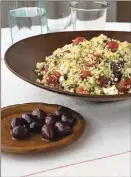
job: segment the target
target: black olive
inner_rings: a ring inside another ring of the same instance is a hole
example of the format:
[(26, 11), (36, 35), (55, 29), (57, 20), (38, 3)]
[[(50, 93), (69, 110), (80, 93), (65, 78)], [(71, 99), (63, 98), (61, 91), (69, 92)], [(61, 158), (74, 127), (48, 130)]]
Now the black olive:
[(45, 120), (46, 115), (47, 116), (46, 112), (42, 111), (44, 110), (39, 109), (35, 109), (32, 113), (32, 115), (33, 115), (37, 116), (40, 120), (41, 119)]
[(67, 80), (68, 78), (67, 74), (64, 75), (64, 80)]
[(57, 116), (53, 115), (48, 115), (45, 119), (45, 123), (48, 124), (55, 124), (57, 120)]
[(54, 141), (56, 138), (55, 134), (56, 135), (55, 133), (55, 129), (51, 124), (49, 125), (50, 124), (45, 124), (42, 128), (41, 133), (42, 131), (42, 138), (50, 141)]
[(64, 113), (61, 118), (62, 121), (69, 124), (71, 126), (73, 126), (75, 123), (76, 119), (74, 118), (72, 114), (68, 113)]
[(56, 111), (55, 113), (56, 115), (61, 117), (63, 114), (71, 111), (72, 110), (68, 108), (63, 106), (60, 106)]
[(113, 62), (112, 61), (110, 66), (112, 70), (114, 77), (118, 79), (117, 80), (116, 82), (119, 82), (120, 81), (122, 77), (121, 68), (125, 67), (124, 66), (124, 62), (125, 64), (124, 59), (123, 61)]
[(30, 126), (30, 132), (33, 133), (40, 133), (41, 131), (42, 125), (43, 127), (44, 122), (43, 122), (38, 119), (37, 121), (31, 123)]
[(58, 136), (62, 137), (63, 136), (67, 136), (71, 134), (72, 133), (72, 129), (71, 128), (67, 123), (61, 121), (57, 121), (59, 122), (56, 122), (55, 126), (56, 130)]
[(16, 139), (23, 139), (29, 137), (30, 133), (30, 131), (28, 127), (18, 126), (17, 126), (13, 128), (12, 131), (12, 137), (14, 137)]
[(30, 124), (35, 121), (37, 121), (38, 118), (36, 118), (38, 117), (31, 114), (24, 113), (23, 115), (22, 113), (22, 118), (24, 119)]
[(122, 75), (121, 71), (116, 71), (118, 70), (115, 71), (114, 69), (113, 73), (115, 77), (116, 79), (117, 77), (117, 82), (119, 82), (121, 80), (122, 76)]
[(29, 126), (28, 122), (24, 119), (22, 118), (14, 118), (11, 122), (11, 128), (13, 128), (17, 126)]

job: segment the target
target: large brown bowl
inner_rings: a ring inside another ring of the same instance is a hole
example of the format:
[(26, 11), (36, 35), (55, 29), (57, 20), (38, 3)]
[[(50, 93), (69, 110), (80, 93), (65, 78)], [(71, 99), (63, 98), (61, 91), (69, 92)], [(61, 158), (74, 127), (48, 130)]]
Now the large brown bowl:
[(131, 94), (113, 95), (84, 95), (76, 94), (45, 86), (36, 83), (37, 75), (34, 71), (36, 66), (36, 63), (44, 61), (45, 56), (49, 56), (52, 52), (58, 48), (70, 43), (75, 38), (79, 36), (86, 37), (86, 39), (90, 39), (95, 36), (97, 36), (101, 34), (104, 34), (111, 38), (113, 38), (122, 41), (126, 41), (131, 42), (131, 32), (127, 32), (107, 31), (77, 31), (75, 32), (67, 32), (53, 33), (31, 37), (20, 41), (11, 46), (7, 51), (5, 55), (5, 62), (8, 68), (16, 75), (22, 79), (38, 87), (55, 92), (76, 97), (90, 101), (115, 101), (129, 99), (131, 98)]

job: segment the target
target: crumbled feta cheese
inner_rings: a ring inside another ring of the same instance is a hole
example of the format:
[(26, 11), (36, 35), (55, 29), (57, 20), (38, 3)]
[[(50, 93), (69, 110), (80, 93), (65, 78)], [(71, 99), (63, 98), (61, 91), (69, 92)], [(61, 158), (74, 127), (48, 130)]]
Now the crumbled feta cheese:
[(118, 91), (115, 85), (111, 86), (113, 87), (105, 88), (103, 88), (103, 92), (108, 95), (113, 95), (118, 94)]
[(64, 76), (62, 76), (59, 78), (59, 82), (62, 83), (64, 80)]

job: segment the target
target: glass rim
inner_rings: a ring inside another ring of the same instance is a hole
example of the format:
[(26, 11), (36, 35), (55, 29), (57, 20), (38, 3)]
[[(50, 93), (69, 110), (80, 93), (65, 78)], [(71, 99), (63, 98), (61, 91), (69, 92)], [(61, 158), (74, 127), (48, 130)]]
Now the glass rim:
[[(100, 10), (98, 11), (102, 10), (107, 9), (109, 6), (108, 2), (104, 1), (92, 1), (95, 2), (100, 3), (105, 5), (105, 7), (92, 9), (85, 9), (81, 8), (73, 7), (73, 4), (76, 4), (80, 2), (81, 3), (84, 1), (72, 1), (72, 3), (71, 1), (69, 5), (71, 9), (74, 9), (82, 11), (96, 11)], [(88, 2), (87, 0), (86, 2)]]

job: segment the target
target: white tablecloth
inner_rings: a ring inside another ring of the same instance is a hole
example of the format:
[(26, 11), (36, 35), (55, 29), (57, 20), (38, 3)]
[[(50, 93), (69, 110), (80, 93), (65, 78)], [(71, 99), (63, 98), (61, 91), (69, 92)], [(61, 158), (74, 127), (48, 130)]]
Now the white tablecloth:
[[(128, 99), (128, 101), (109, 103), (104, 103), (98, 104), (85, 102), (71, 97), (61, 95), (40, 89), (25, 82), (17, 77), (9, 71), (2, 60), (1, 62), (2, 68), (2, 74), (1, 78), (2, 86), (2, 91), (1, 95), (2, 99), (2, 107), (5, 106), (19, 103), (32, 102), (40, 102), (61, 104), (70, 107), (75, 110), (79, 112), (84, 117), (87, 122), (87, 126), (83, 135), (78, 141), (71, 145), (65, 148), (55, 152), (43, 154), (25, 155), (16, 155), (6, 154), (2, 153), (1, 157), (2, 157), (1, 165), (2, 175), (3, 177), (8, 176), (8, 177), (23, 176), (54, 176), (76, 176), (103, 177), (107, 176), (112, 177), (130, 177), (130, 137), (131, 139), (130, 130), (130, 120), (131, 116), (130, 112), (131, 108), (131, 103)], [(107, 25), (109, 30), (122, 30), (130, 31), (130, 24), (118, 24), (108, 23)], [(8, 36), (8, 29), (3, 29), (2, 33), (3, 37), (2, 44), (3, 54), (5, 49), (9, 46), (9, 38), (5, 38)]]

